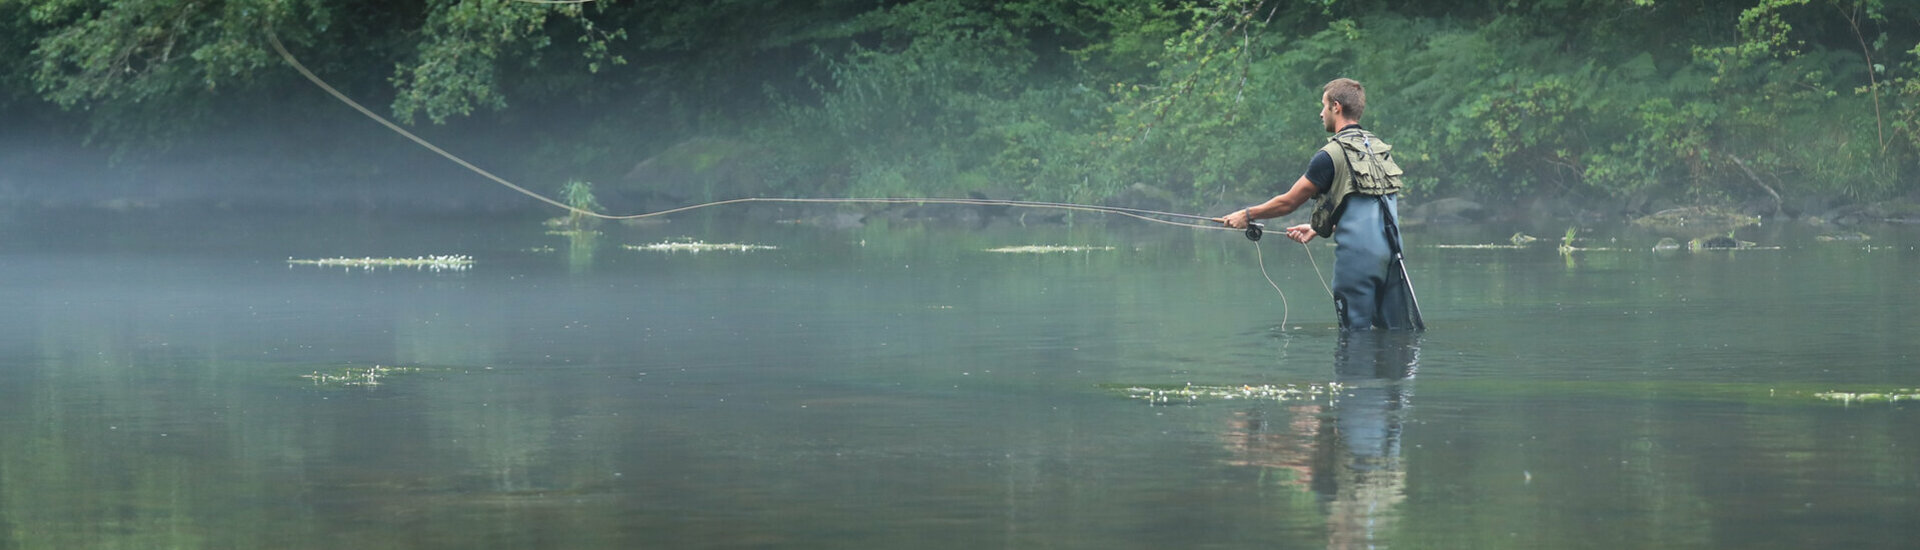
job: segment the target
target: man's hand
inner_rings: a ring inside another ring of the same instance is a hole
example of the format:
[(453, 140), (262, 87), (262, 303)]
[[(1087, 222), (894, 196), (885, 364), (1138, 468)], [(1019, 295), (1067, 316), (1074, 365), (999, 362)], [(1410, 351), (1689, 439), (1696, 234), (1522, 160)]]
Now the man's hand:
[(1287, 237), (1300, 243), (1305, 244), (1312, 240), (1316, 235), (1309, 224), (1302, 224), (1286, 228), (1286, 233)]
[(1249, 210), (1243, 209), (1214, 220), (1222, 222), (1226, 227), (1237, 229), (1242, 229), (1246, 227), (1249, 221)]

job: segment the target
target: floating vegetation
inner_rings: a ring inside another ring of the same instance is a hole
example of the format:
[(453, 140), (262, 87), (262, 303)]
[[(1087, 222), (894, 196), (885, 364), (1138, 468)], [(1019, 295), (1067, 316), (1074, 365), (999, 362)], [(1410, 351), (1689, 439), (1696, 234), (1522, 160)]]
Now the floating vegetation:
[(1866, 393), (1836, 392), (1832, 391), (1815, 393), (1814, 397), (1822, 400), (1833, 401), (1840, 401), (1847, 404), (1856, 403), (1890, 403), (1894, 402), (1920, 400), (1920, 389), (1899, 389), (1886, 392), (1870, 392)]
[(1799, 383), (1762, 383), (1735, 381), (1635, 380), (1540, 380), (1518, 385), (1496, 379), (1472, 380), (1428, 378), (1420, 381), (1422, 389), (1450, 392), (1468, 392), (1476, 395), (1531, 399), (1549, 396), (1556, 398), (1683, 402), (1730, 402), (1751, 405), (1885, 403), (1920, 401), (1920, 389), (1900, 389), (1896, 386), (1868, 386), (1835, 389), (1832, 385)]
[(1815, 237), (1816, 241), (1823, 242), (1865, 242), (1872, 238), (1864, 233), (1856, 232), (1821, 235)]
[(738, 252), (761, 250), (777, 250), (776, 246), (749, 244), (725, 243), (707, 243), (698, 241), (676, 242), (665, 242), (643, 245), (624, 245), (624, 247), (633, 250), (667, 252), (689, 252), (693, 253), (713, 251)]
[(1432, 248), (1449, 249), (1525, 249), (1530, 247), (1526, 245), (1512, 244), (1440, 244), (1431, 246)]
[[(1542, 239), (1521, 233), (1515, 233), (1508, 240), (1509, 244), (1492, 243), (1488, 244), (1450, 244), (1428, 245), (1432, 248), (1447, 249), (1499, 249), (1503, 250), (1522, 249), (1529, 249)], [(1578, 237), (1578, 227), (1570, 227), (1560, 241), (1557, 250), (1564, 255), (1573, 252), (1611, 251), (1621, 251), (1626, 249), (1612, 247), (1593, 247), (1577, 246), (1573, 243), (1588, 241), (1588, 239)]]
[(419, 372), (421, 368), (411, 367), (392, 367), (376, 365), (369, 367), (348, 367), (332, 372), (315, 371), (309, 374), (301, 375), (301, 378), (312, 380), (315, 385), (326, 386), (376, 386), (381, 384), (381, 380), (397, 374)]
[(1188, 384), (1179, 386), (1127, 385), (1106, 385), (1105, 387), (1125, 394), (1128, 398), (1144, 400), (1153, 405), (1174, 404), (1189, 404), (1204, 400), (1250, 400), (1299, 401), (1334, 396), (1342, 387), (1337, 383), (1300, 385), (1289, 384), (1282, 386), (1266, 384), (1260, 385), (1200, 385)]
[(1112, 251), (1117, 249), (1111, 246), (1072, 246), (1050, 245), (1029, 245), (1025, 246), (1013, 246), (987, 249), (986, 252), (1003, 253), (1035, 254), (1101, 251)]
[(289, 265), (310, 265), (328, 267), (361, 268), (367, 270), (378, 268), (404, 268), (425, 269), (435, 271), (463, 271), (472, 267), (473, 261), (469, 255), (443, 255), (441, 256), (424, 256), (412, 258), (353, 258), (295, 259), (290, 257), (287, 261)]
[(626, 219), (618, 220), (619, 224), (629, 227), (646, 227), (662, 225), (670, 223), (670, 219), (662, 217), (651, 217), (645, 218)]
[(1695, 236), (1703, 234), (1723, 234), (1742, 227), (1754, 225), (1761, 221), (1758, 217), (1737, 212), (1729, 209), (1713, 207), (1684, 207), (1665, 210), (1633, 221), (1634, 225), (1644, 227), (1678, 236)]

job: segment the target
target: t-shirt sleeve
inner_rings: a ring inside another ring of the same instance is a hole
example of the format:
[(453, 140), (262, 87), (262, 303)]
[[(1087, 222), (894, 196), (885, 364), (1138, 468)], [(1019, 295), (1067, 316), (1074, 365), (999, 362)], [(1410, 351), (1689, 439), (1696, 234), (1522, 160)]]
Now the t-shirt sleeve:
[(1319, 150), (1312, 158), (1304, 177), (1317, 188), (1316, 195), (1324, 194), (1330, 187), (1335, 174), (1335, 168), (1329, 154), (1324, 150)]

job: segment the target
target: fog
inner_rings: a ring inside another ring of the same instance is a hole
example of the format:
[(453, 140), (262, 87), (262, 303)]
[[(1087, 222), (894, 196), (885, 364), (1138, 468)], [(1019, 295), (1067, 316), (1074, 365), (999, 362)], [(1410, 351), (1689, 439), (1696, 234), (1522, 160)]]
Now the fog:
[[(46, 116), (46, 126), (8, 124), (0, 133), (0, 208), (19, 210), (130, 212), (150, 211), (259, 213), (301, 212), (505, 215), (531, 213), (550, 208), (472, 173), (339, 104), (306, 104), (289, 116), (225, 121), (174, 139), (116, 140), (89, 138), (70, 116)], [(507, 124), (495, 116), (450, 121), (447, 125), (416, 125), (410, 130), (474, 164), (536, 191), (551, 193), (569, 178), (611, 182), (621, 175), (618, 168), (566, 167), (564, 161), (540, 157), (540, 149), (559, 150), (555, 137), (570, 133), (566, 127), (534, 123)], [(602, 203), (622, 203), (616, 192)]]

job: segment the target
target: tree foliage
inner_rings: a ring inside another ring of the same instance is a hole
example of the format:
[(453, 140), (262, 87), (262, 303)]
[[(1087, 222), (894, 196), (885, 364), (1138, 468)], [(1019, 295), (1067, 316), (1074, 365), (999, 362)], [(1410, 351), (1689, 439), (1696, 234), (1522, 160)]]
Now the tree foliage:
[(0, 0), (0, 113), (73, 112), (104, 139), (192, 139), (216, 130), (236, 108), (274, 113), (279, 99), (302, 86), (265, 44), (270, 32), (344, 90), (389, 105), (395, 119), (441, 124), (477, 116), (498, 123), (576, 112), (574, 132), (536, 134), (529, 167), (604, 180), (634, 161), (691, 139), (732, 139), (771, 193), (931, 195), (980, 190), (1036, 198), (1096, 201), (1146, 186), (1189, 202), (1229, 201), (1274, 192), (1294, 179), (1324, 135), (1315, 116), (1320, 84), (1339, 75), (1359, 79), (1369, 87), (1368, 126), (1397, 142), (1416, 193), (1490, 198), (1559, 195), (1604, 199), (1656, 196), (1700, 200), (1891, 196), (1920, 187), (1920, 6), (1875, 0), (1569, 0), (1398, 3), (1375, 0), (900, 0), (533, 3), (508, 0), (440, 0), (400, 5), (362, 0)]

